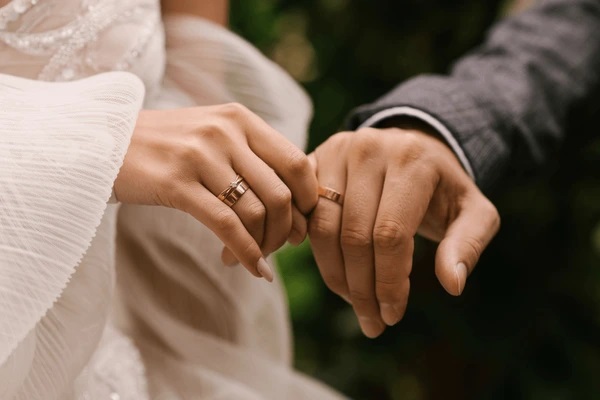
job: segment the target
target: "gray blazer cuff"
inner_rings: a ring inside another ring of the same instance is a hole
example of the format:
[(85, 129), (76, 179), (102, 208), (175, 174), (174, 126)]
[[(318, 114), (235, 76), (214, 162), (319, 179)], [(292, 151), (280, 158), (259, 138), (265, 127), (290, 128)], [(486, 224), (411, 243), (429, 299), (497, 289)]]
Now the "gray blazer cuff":
[(509, 148), (496, 131), (495, 126), (497, 119), (486, 110), (485, 106), (476, 102), (466, 89), (464, 84), (444, 77), (430, 75), (418, 77), (403, 84), (373, 104), (361, 107), (354, 111), (349, 120), (350, 129), (355, 129), (374, 115), (384, 110), (396, 107), (409, 107), (417, 109), (429, 114), (442, 123), (452, 134), (462, 149), (472, 168), (476, 183), (483, 189), (489, 189), (492, 185), (505, 170), (509, 159)]

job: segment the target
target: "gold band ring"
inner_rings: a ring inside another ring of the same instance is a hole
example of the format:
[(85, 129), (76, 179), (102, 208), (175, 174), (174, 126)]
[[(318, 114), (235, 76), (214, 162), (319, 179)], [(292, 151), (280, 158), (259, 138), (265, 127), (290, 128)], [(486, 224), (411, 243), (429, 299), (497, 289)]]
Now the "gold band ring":
[(336, 203), (340, 205), (343, 205), (344, 200), (344, 196), (340, 193), (336, 191), (333, 189), (327, 187), (319, 186), (318, 190), (318, 194), (319, 196), (327, 199)]
[(249, 188), (249, 186), (242, 176), (237, 175), (235, 180), (222, 192), (218, 195), (218, 199), (224, 202), (228, 207), (233, 207), (237, 202)]

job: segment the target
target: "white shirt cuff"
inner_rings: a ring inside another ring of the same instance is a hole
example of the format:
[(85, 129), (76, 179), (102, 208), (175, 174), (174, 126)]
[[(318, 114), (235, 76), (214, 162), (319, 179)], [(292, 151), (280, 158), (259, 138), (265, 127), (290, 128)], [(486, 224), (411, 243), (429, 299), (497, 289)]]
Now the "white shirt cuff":
[(410, 107), (404, 106), (399, 107), (395, 107), (378, 112), (365, 121), (359, 128), (370, 127), (375, 126), (385, 120), (393, 117), (406, 116), (416, 118), (426, 123), (436, 130), (446, 141), (456, 155), (466, 171), (472, 179), (476, 179), (471, 165), (462, 148), (446, 126), (437, 119), (424, 111)]

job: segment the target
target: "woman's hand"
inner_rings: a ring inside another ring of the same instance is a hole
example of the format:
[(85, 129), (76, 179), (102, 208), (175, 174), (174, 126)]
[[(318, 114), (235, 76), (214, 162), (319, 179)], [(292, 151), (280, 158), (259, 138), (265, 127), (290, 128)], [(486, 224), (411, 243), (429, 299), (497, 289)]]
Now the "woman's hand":
[[(164, 206), (178, 209), (190, 214), (217, 234), (237, 259), (253, 274), (272, 281), (273, 273), (263, 257), (280, 248), (287, 240), (294, 243), (300, 242), (305, 238), (307, 227), (305, 217), (317, 203), (317, 181), (306, 155), (261, 119), (240, 104), (213, 106), (161, 111), (141, 111), (124, 164), (115, 183), (115, 193), (119, 201), (126, 203)], [(251, 187), (231, 208), (216, 197), (240, 174)], [(229, 264), (237, 261), (231, 256), (225, 255)]]
[(382, 333), (386, 325), (393, 325), (400, 321), (405, 311), (408, 299), (415, 236), (417, 232), (430, 239), (441, 242), (436, 255), (436, 274), (441, 284), (450, 294), (460, 295), (464, 288), (468, 274), (472, 271), (481, 254), (499, 228), (499, 216), (494, 206), (481, 192), (466, 173), (450, 148), (432, 134), (413, 129), (375, 129), (368, 128), (353, 132), (344, 132), (333, 136), (310, 155), (317, 166), (319, 183), (344, 195), (343, 206), (327, 199), (320, 200), (309, 222), (309, 233), (314, 254), (324, 280), (330, 289), (351, 303), (366, 336), (375, 337)]

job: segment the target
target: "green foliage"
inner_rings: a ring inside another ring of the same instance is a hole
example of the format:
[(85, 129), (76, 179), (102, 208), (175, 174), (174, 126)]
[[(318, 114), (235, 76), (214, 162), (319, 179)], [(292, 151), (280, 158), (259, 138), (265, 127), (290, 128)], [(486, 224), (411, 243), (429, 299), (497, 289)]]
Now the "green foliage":
[[(596, 377), (600, 362), (600, 142), (580, 133), (577, 142), (570, 139), (549, 168), (534, 182), (514, 176), (493, 198), (503, 217), (503, 230), (485, 254), (461, 298), (453, 298), (443, 292), (433, 273), (434, 244), (419, 241), (411, 281), (411, 296), (406, 319), (376, 340), (363, 339), (350, 307), (329, 292), (323, 284), (307, 243), (299, 248), (288, 248), (278, 255), (288, 293), (295, 331), (297, 367), (358, 400), (483, 399), (600, 399), (600, 382)], [(232, 26), (285, 68), (304, 85), (316, 104), (310, 144), (313, 148), (339, 129), (347, 113), (354, 107), (373, 100), (402, 81), (418, 73), (446, 71), (452, 61), (482, 40), (485, 31), (505, 4), (499, 0), (249, 0), (232, 1)], [(573, 127), (575, 132), (591, 132), (588, 126)]]

